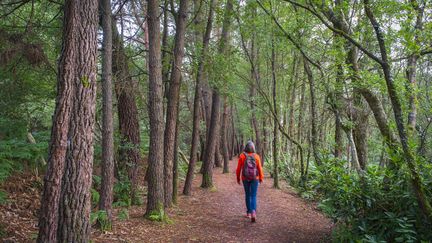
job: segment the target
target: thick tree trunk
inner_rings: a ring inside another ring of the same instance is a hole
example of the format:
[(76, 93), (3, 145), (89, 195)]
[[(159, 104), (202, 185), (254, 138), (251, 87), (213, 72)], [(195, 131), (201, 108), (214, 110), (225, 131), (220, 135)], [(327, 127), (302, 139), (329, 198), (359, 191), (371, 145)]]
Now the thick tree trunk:
[(201, 53), (199, 60), (196, 81), (194, 104), (193, 122), (192, 139), (191, 151), (190, 156), (190, 161), (185, 182), (183, 193), (185, 195), (190, 195), (194, 173), (196, 161), (196, 154), (198, 150), (199, 134), (200, 111), (201, 91), (201, 85), (203, 77), (205, 59), (207, 55), (209, 42), (212, 29), (214, 10), (215, 4), (215, 0), (211, 0), (207, 22), (206, 30), (204, 35)]
[(355, 127), (352, 132), (353, 138), (355, 142), (358, 161), (361, 169), (364, 170), (366, 169), (368, 157), (368, 146), (367, 142), (368, 132), (368, 124), (369, 116), (368, 112), (365, 108), (362, 100), (359, 94), (356, 93), (354, 102), (356, 106), (354, 113), (353, 119), (355, 124)]
[(215, 89), (212, 96), (212, 107), (210, 128), (210, 132), (207, 141), (206, 149), (207, 151), (204, 161), (203, 162), (204, 166), (201, 188), (209, 188), (213, 187), (213, 182), (212, 178), (213, 174), (214, 157), (215, 153), (219, 130), (219, 124), (220, 117), (219, 119), (220, 113), (220, 99), (219, 95)]
[(137, 83), (132, 80), (128, 65), (128, 58), (125, 53), (123, 41), (117, 29), (115, 21), (112, 22), (113, 33), (113, 54), (112, 69), (115, 80), (114, 82), (116, 95), (118, 103), (117, 106), (119, 130), (120, 135), (119, 158), (117, 166), (117, 174), (127, 173), (129, 179), (131, 183), (131, 195), (132, 203), (135, 204), (138, 202), (137, 191), (137, 179), (138, 167), (141, 161), (140, 148), (140, 132), (138, 110), (136, 103), (136, 95), (135, 91), (137, 87)]
[(162, 209), (163, 211), (164, 201), (163, 158), (164, 154), (163, 147), (164, 143), (163, 139), (164, 135), (163, 106), (163, 91), (161, 54), (160, 37), (159, 2), (158, 0), (148, 0), (148, 13), (149, 45), (149, 51), (148, 55), (149, 63), (149, 81), (148, 98), (149, 102), (148, 111), (150, 123), (150, 139), (149, 154), (148, 158), (149, 162), (149, 169), (147, 208), (146, 215), (159, 214)]
[(98, 22), (98, 1), (79, 1), (65, 0), (64, 7), (63, 38), (61, 55), (58, 67), (58, 80), (56, 104), (53, 121), (48, 161), (48, 166), (44, 181), (44, 186), (39, 221), (39, 232), (37, 242), (88, 242), (90, 234), (89, 216), (90, 212), (90, 192), (93, 156), (93, 128), (95, 117), (96, 85), (97, 32)]
[(173, 181), (173, 164), (176, 139), (175, 133), (176, 133), (178, 110), (180, 97), (181, 79), (181, 74), (182, 62), (184, 54), (184, 47), (187, 16), (188, 0), (180, 0), (180, 7), (178, 13), (178, 17), (176, 21), (176, 32), (174, 48), (174, 57), (171, 74), (171, 79), (169, 89), (168, 101), (166, 117), (166, 122), (164, 142), (164, 180), (165, 202), (165, 207), (170, 207), (172, 203)]
[(112, 217), (113, 187), (114, 181), (114, 148), (113, 125), (113, 112), (112, 105), (113, 107), (112, 94), (112, 28), (111, 5), (111, 0), (101, 0), (99, 4), (102, 18), (103, 37), (102, 50), (103, 48), (102, 57), (102, 103), (103, 108), (102, 129), (102, 175), (100, 197), (99, 206), (99, 210), (104, 210), (107, 214), (109, 220), (111, 225)]

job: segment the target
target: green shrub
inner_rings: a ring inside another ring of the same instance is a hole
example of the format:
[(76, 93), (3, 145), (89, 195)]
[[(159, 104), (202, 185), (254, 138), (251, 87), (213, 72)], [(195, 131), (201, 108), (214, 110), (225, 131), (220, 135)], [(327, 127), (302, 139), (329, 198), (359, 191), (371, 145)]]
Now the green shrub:
[(124, 221), (124, 220), (128, 220), (129, 218), (129, 214), (127, 209), (126, 208), (122, 208), (119, 212), (118, 216), (119, 220)]
[(33, 144), (27, 142), (25, 138), (20, 139), (16, 138), (4, 140), (0, 140), (0, 182), (4, 181), (8, 177), (16, 170), (22, 170), (25, 164), (32, 167), (41, 166), (40, 162), (42, 158), (46, 157), (48, 150), (48, 139), (46, 133), (39, 134), (35, 134), (35, 136), (37, 143)]
[(92, 207), (95, 208), (96, 208), (98, 204), (99, 204), (100, 196), (99, 192), (93, 188), (91, 188), (91, 197)]
[(98, 223), (102, 231), (108, 231), (112, 229), (112, 225), (108, 217), (108, 215), (106, 211), (102, 210), (97, 210), (99, 211), (93, 212), (91, 213), (90, 218), (92, 224)]
[[(338, 224), (334, 231), (333, 237), (335, 242), (353, 242), (357, 241), (366, 242), (417, 242), (423, 240), (432, 239), (431, 225), (427, 225), (426, 220), (423, 219), (415, 197), (410, 184), (410, 177), (403, 164), (398, 171), (394, 171), (374, 165), (369, 165), (363, 176), (345, 167), (348, 162), (331, 157), (323, 159), (323, 164), (315, 168), (311, 167), (309, 179), (304, 187), (299, 189), (301, 195), (305, 195), (309, 198), (313, 197), (319, 200), (318, 207)], [(426, 185), (430, 185), (431, 177), (429, 164), (420, 168)]]
[(7, 201), (7, 193), (5, 191), (1, 190), (0, 191), (0, 205), (2, 205), (6, 203)]
[(113, 187), (114, 193), (114, 201), (113, 206), (116, 207), (127, 207), (131, 206), (132, 202), (131, 195), (131, 184), (127, 176), (120, 175), (120, 180), (118, 180), (114, 185), (114, 189)]

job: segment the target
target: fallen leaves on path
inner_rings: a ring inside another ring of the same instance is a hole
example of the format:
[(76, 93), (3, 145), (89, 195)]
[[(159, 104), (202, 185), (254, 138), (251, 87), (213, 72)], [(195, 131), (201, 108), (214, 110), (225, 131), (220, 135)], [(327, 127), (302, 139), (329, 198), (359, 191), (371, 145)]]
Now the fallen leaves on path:
[[(331, 221), (314, 208), (312, 204), (306, 202), (288, 190), (278, 190), (271, 188), (271, 179), (267, 178), (259, 187), (258, 194), (257, 223), (252, 223), (244, 216), (245, 212), (243, 187), (237, 184), (233, 173), (223, 174), (221, 169), (215, 168), (213, 177), (216, 189), (210, 190), (200, 189), (201, 174), (196, 175), (193, 186), (193, 193), (191, 197), (182, 196), (180, 190), (178, 205), (166, 210), (173, 223), (152, 222), (143, 218), (146, 205), (129, 207), (129, 219), (121, 221), (117, 216), (121, 209), (114, 209), (115, 221), (113, 225), (113, 231), (103, 233), (96, 229), (92, 230), (92, 241), (97, 242), (117, 242), (124, 243), (147, 242), (324, 242), (329, 240), (332, 225)], [(11, 198), (6, 206), (1, 206), (0, 220), (2, 224), (8, 224), (12, 227), (6, 227), (9, 242), (32, 242), (37, 232), (37, 222), (36, 211), (39, 205), (39, 195), (40, 189), (32, 192), (33, 196), (29, 196), (26, 188), (21, 195), (27, 201), (31, 200), (32, 204), (28, 206), (20, 206), (18, 211), (12, 206), (14, 202), (21, 201), (18, 194), (9, 195)], [(34, 188), (30, 186), (34, 184), (31, 178), (24, 181), (27, 188)], [(234, 172), (235, 162), (231, 161), (230, 168)], [(23, 182), (17, 181), (15, 183), (20, 184)], [(16, 204), (26, 205), (20, 202)], [(23, 210), (28, 212), (22, 214)]]

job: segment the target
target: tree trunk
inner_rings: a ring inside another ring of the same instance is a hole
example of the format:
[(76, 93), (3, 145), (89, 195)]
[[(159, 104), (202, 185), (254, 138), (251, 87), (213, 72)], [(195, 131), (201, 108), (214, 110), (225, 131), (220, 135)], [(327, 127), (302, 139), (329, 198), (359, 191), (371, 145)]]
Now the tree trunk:
[(223, 111), (222, 126), (221, 130), (222, 134), (221, 137), (222, 137), (221, 141), (222, 143), (223, 159), (224, 163), (223, 164), (223, 173), (229, 173), (229, 161), (228, 142), (228, 138), (227, 134), (229, 129), (228, 128), (228, 122), (227, 120), (229, 119), (228, 110), (227, 98), (226, 97), (224, 98)]
[(338, 111), (335, 117), (335, 146), (334, 155), (336, 158), (340, 158), (342, 157), (343, 147), (343, 139), (342, 135), (343, 133), (341, 117), (339, 112)]
[(368, 125), (369, 115), (363, 104), (364, 103), (359, 95), (360, 94), (355, 93), (354, 96), (355, 96), (354, 101), (356, 108), (354, 112), (353, 121), (354, 119), (355, 126), (352, 132), (353, 134), (353, 138), (355, 142), (358, 161), (361, 169), (364, 170), (366, 169), (368, 157), (368, 146), (367, 142), (368, 134)]
[(382, 69), (386, 83), (388, 95), (392, 105), (395, 121), (403, 151), (404, 157), (411, 175), (411, 183), (416, 197), (423, 214), (429, 223), (432, 223), (432, 207), (425, 193), (423, 184), (417, 168), (413, 152), (408, 143), (408, 138), (403, 119), (403, 115), (402, 106), (398, 94), (397, 89), (392, 76), (385, 41), (380, 25), (377, 21), (371, 9), (369, 0), (363, 0), (365, 13), (374, 29), (377, 41), (379, 45), (381, 58), (379, 63)]
[(173, 185), (173, 164), (174, 156), (177, 121), (181, 83), (181, 74), (182, 62), (184, 54), (184, 47), (187, 16), (188, 0), (181, 0), (176, 22), (176, 32), (174, 48), (174, 57), (171, 74), (171, 79), (169, 89), (168, 101), (166, 117), (166, 122), (164, 142), (164, 180), (165, 202), (165, 207), (170, 207), (172, 203)]
[(269, 140), (268, 142), (269, 136), (267, 126), (267, 119), (265, 118), (263, 118), (263, 136), (261, 157), (262, 161), (262, 164), (263, 168), (266, 160), (267, 153), (268, 147)]
[[(299, 105), (300, 107), (298, 118), (298, 125), (297, 142), (298, 140), (301, 144), (302, 143), (303, 131), (303, 127), (305, 126), (303, 122), (304, 112), (306, 112), (306, 104), (305, 100), (306, 88), (306, 84), (305, 80), (302, 80), (301, 90), (300, 103)], [(301, 178), (304, 183), (305, 180), (305, 166), (302, 160), (300, 160), (300, 164)], [(297, 149), (298, 153), (296, 154), (300, 155), (300, 151), (298, 150)]]
[[(294, 137), (294, 123), (295, 117), (294, 115), (296, 95), (296, 88), (298, 80), (298, 76), (297, 59), (296, 55), (294, 55), (293, 69), (291, 79), (291, 92), (289, 95), (290, 99), (289, 103), (288, 124), (288, 132), (289, 136)], [(295, 152), (295, 148), (296, 147), (292, 146), (292, 142), (286, 141), (290, 144), (289, 148), (291, 165), (292, 164), (294, 157)]]
[[(417, 97), (416, 93), (417, 85), (416, 77), (417, 61), (419, 57), (418, 53), (413, 53), (415, 54), (410, 55), (407, 62), (407, 66), (406, 73), (407, 77), (409, 94), (410, 94), (409, 101), (408, 128), (411, 133), (415, 131), (417, 112)], [(416, 0), (410, 2), (416, 13), (416, 21), (414, 27), (415, 32), (414, 41), (418, 46), (419, 42), (419, 31), (421, 31), (423, 27), (423, 19), (424, 11), (426, 4), (424, 2), (422, 7)]]
[[(218, 156), (220, 151), (216, 150), (217, 148), (217, 144), (220, 139), (219, 134), (220, 136), (220, 98), (219, 93), (217, 89), (214, 89), (212, 97), (212, 105), (210, 127), (209, 135), (207, 138), (206, 154), (206, 158), (203, 162), (204, 165), (203, 178), (201, 187), (205, 188), (209, 188), (213, 186), (212, 176), (213, 172), (212, 169), (214, 162), (212, 159), (212, 155), (216, 152)], [(225, 7), (224, 17), (221, 37), (218, 50), (219, 54), (226, 54), (229, 45), (228, 36), (230, 25), (231, 14), (233, 7), (233, 0), (227, 0)]]
[[(336, 86), (335, 91), (333, 95), (334, 98), (332, 102), (332, 110), (335, 116), (335, 141), (334, 156), (341, 159), (343, 150), (343, 128), (341, 111), (344, 109), (341, 106), (343, 97), (344, 77), (344, 72), (342, 64), (338, 64), (337, 67), (336, 82)], [(334, 35), (335, 37), (335, 42), (339, 44), (338, 39), (339, 41), (338, 35)], [(338, 45), (336, 48), (340, 48)], [(340, 50), (341, 52), (344, 50)]]
[(230, 115), (231, 121), (232, 137), (231, 146), (232, 146), (231, 150), (230, 159), (234, 158), (235, 157), (237, 153), (237, 148), (236, 150), (237, 145), (236, 140), (237, 135), (236, 132), (234, 116), (234, 111), (232, 103), (231, 102)]
[(37, 242), (88, 242), (90, 234), (89, 216), (90, 212), (90, 190), (92, 174), (93, 152), (93, 128), (95, 117), (96, 85), (97, 32), (98, 22), (98, 1), (78, 1), (66, 0), (64, 4), (64, 13), (62, 51), (58, 66), (56, 107), (54, 112), (48, 160), (47, 171), (45, 177), (41, 208), (39, 218), (39, 232)]
[(316, 125), (317, 118), (316, 115), (316, 108), (315, 87), (315, 81), (312, 72), (312, 70), (310, 69), (308, 61), (304, 58), (303, 57), (304, 69), (306, 74), (309, 81), (311, 101), (311, 113), (312, 119), (311, 117), (312, 129), (312, 146), (314, 158), (317, 165), (321, 165), (321, 160), (318, 153), (318, 137)]
[(195, 90), (194, 107), (193, 120), (192, 141), (190, 157), (190, 161), (185, 182), (183, 193), (185, 195), (190, 195), (194, 173), (196, 161), (196, 154), (198, 150), (199, 134), (200, 111), (201, 91), (201, 84), (203, 77), (205, 59), (207, 55), (211, 32), (212, 28), (215, 3), (215, 0), (211, 0), (207, 22), (206, 30), (204, 35), (201, 53), (199, 60), (197, 73)]
[(148, 159), (149, 161), (149, 168), (147, 208), (146, 215), (158, 214), (163, 210), (164, 202), (163, 158), (164, 154), (163, 148), (164, 142), (163, 140), (164, 136), (163, 105), (163, 91), (161, 54), (160, 37), (159, 2), (158, 0), (148, 0), (148, 13), (149, 45), (148, 61), (149, 69), (149, 81), (148, 96), (149, 104), (148, 109), (150, 128), (150, 142)]
[(103, 108), (102, 129), (102, 175), (100, 197), (99, 206), (99, 210), (104, 210), (107, 214), (110, 226), (111, 228), (112, 216), (113, 188), (114, 180), (114, 148), (113, 125), (113, 111), (112, 107), (113, 103), (112, 98), (112, 28), (111, 5), (111, 0), (101, 0), (99, 4), (102, 18), (103, 37), (102, 50), (102, 103)]
[(163, 21), (162, 42), (162, 74), (162, 78), (164, 86), (164, 98), (170, 99), (169, 92), (170, 81), (169, 78), (170, 70), (171, 58), (171, 54), (168, 54), (170, 50), (170, 47), (168, 39), (168, 35), (169, 29), (168, 25), (169, 5), (169, 0), (164, 0), (163, 15)]
[(125, 53), (123, 41), (117, 29), (115, 21), (112, 22), (113, 33), (113, 56), (112, 69), (115, 80), (114, 84), (115, 86), (116, 97), (118, 102), (117, 107), (120, 138), (119, 155), (119, 159), (117, 167), (117, 174), (127, 173), (129, 179), (131, 183), (131, 194), (132, 204), (136, 204), (139, 200), (137, 196), (137, 181), (138, 167), (141, 161), (140, 148), (140, 131), (138, 111), (136, 103), (136, 95), (135, 91), (137, 87), (137, 83), (132, 80), (128, 65), (128, 58)]
[[(261, 155), (262, 151), (261, 147), (260, 134), (259, 126), (257, 121), (256, 114), (256, 101), (255, 103), (256, 95), (256, 89), (260, 82), (260, 77), (257, 68), (258, 65), (256, 65), (258, 61), (258, 51), (256, 47), (256, 43), (255, 39), (256, 35), (255, 31), (253, 31), (252, 36), (251, 43), (250, 58), (251, 68), (250, 72), (251, 76), (251, 80), (253, 80), (256, 82), (252, 82), (250, 88), (250, 98), (251, 114), (252, 126), (254, 130), (255, 134), (255, 142), (254, 140), (256, 152)], [(252, 11), (256, 13), (256, 9)]]
[(205, 158), (203, 162), (204, 166), (201, 188), (209, 188), (213, 187), (213, 182), (212, 178), (213, 172), (214, 158), (216, 147), (217, 140), (219, 129), (218, 127), (220, 111), (220, 99), (219, 95), (215, 89), (212, 96), (212, 108), (211, 115), (210, 132), (207, 141), (206, 150), (206, 154)]
[[(223, 156), (221, 154), (221, 143), (222, 143), (220, 134), (218, 134), (216, 138), (216, 142), (215, 157), (215, 166), (219, 168), (221, 168), (223, 165)], [(219, 125), (221, 122), (222, 121), (219, 121)], [(218, 126), (220, 127), (220, 125)], [(220, 128), (218, 129), (220, 130)]]
[(177, 120), (176, 125), (175, 140), (174, 151), (173, 170), (173, 178), (172, 185), (173, 189), (172, 196), (172, 200), (173, 204), (177, 204), (178, 196), (178, 165), (179, 145), (179, 113), (177, 113)]
[(347, 132), (348, 140), (350, 144), (352, 160), (352, 165), (359, 174), (362, 171), (358, 156), (357, 149), (358, 146), (355, 143), (354, 136), (353, 138), (353, 133), (352, 129), (349, 129)]
[(278, 154), (278, 146), (277, 148), (278, 140), (278, 129), (279, 123), (278, 118), (277, 99), (277, 95), (276, 91), (277, 87), (276, 73), (275, 66), (275, 54), (274, 37), (272, 37), (271, 63), (272, 73), (272, 79), (273, 83), (272, 87), (273, 101), (273, 107), (275, 115), (274, 114), (273, 141), (273, 148), (272, 152), (273, 158), (273, 180), (274, 178), (273, 187), (275, 188), (279, 188), (279, 181)]

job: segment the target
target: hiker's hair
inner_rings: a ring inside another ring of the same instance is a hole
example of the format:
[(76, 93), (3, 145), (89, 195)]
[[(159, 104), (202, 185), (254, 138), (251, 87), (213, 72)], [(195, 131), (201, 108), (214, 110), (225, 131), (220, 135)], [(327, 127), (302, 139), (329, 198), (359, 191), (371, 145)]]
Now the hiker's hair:
[(245, 149), (244, 147), (244, 152), (251, 153), (255, 153), (255, 146), (253, 142), (252, 141), (248, 141), (246, 144)]

